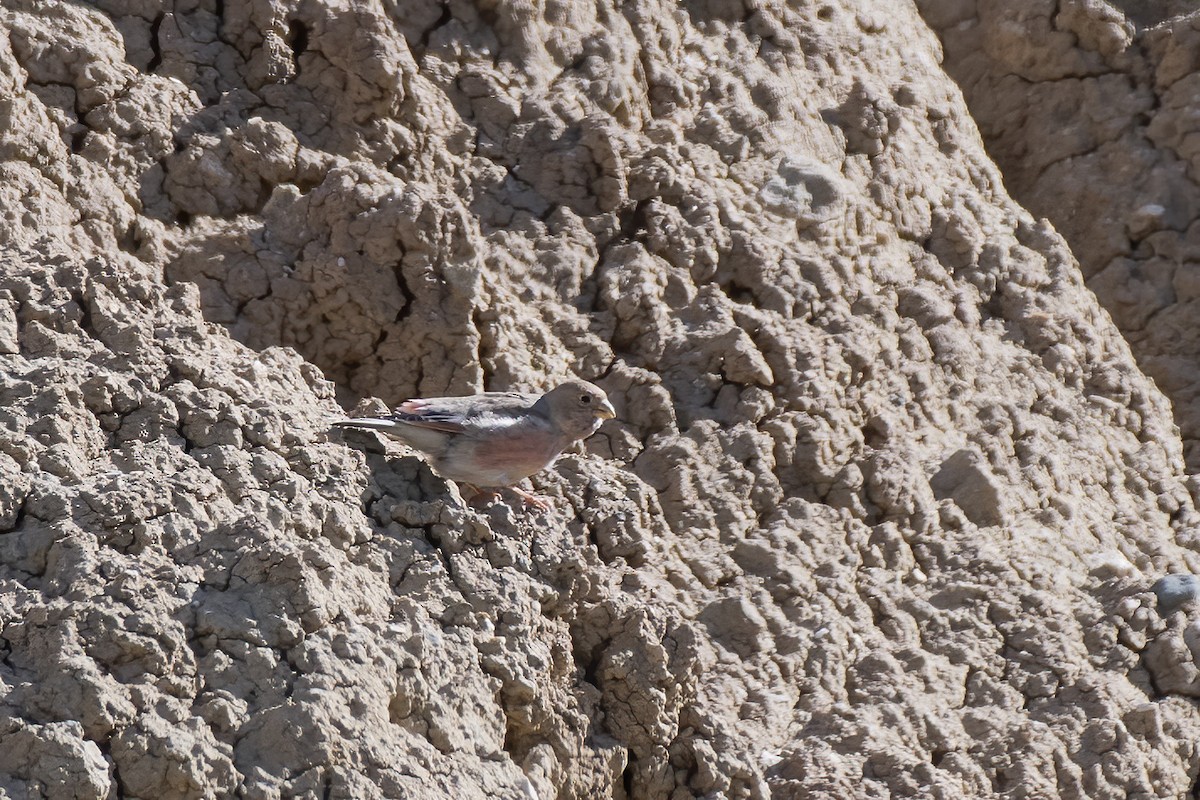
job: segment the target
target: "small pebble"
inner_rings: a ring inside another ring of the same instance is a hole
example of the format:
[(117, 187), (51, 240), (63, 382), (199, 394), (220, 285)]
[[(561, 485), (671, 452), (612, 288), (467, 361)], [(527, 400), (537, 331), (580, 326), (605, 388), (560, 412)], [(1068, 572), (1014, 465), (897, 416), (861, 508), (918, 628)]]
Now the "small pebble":
[(1110, 551), (1094, 555), (1088, 562), (1089, 570), (1091, 574), (1101, 579), (1117, 577), (1131, 577), (1137, 572), (1137, 568), (1128, 558), (1118, 551)]
[(1171, 574), (1161, 578), (1152, 585), (1151, 590), (1156, 596), (1158, 601), (1158, 612), (1165, 617), (1172, 613), (1184, 604), (1200, 598), (1200, 577), (1189, 574)]

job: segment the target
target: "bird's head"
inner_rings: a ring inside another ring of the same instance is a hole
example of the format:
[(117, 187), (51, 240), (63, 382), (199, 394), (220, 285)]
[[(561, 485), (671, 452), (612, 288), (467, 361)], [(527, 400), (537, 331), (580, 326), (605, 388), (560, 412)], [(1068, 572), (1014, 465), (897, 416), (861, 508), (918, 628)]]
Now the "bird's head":
[(546, 394), (539, 400), (539, 404), (544, 403), (550, 419), (560, 430), (576, 439), (586, 438), (596, 431), (604, 420), (616, 417), (616, 412), (603, 390), (591, 383), (580, 380), (573, 380), (561, 384)]

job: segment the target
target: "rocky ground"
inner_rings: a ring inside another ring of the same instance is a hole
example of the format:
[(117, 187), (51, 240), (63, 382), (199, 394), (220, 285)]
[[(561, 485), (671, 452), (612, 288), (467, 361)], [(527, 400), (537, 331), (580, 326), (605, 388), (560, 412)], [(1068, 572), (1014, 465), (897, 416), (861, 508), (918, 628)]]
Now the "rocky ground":
[(1200, 144), (1197, 111), (1200, 107), (1200, 25), (1194, 4), (1177, 0), (983, 0), (968, 2), (919, 0), (923, 14), (943, 39), (947, 72), (961, 84), (972, 114), (1014, 197), (1034, 214), (1048, 218), (1067, 240), (1086, 280), (1128, 340), (1140, 366), (1172, 400), (1190, 473), (1200, 472), (1200, 383), (1195, 366), (1200, 358)]
[[(1183, 457), (1198, 438), (1188, 271), (1195, 188), (1191, 95), (1200, 16), (1169, 18), (1178, 8), (1086, 2), (989, 2), (846, 0), (768, 8), (736, 2), (521, 3), (5, 0), (0, 9), (0, 796), (16, 798), (817, 798), (1173, 798), (1191, 795), (1200, 767), (1200, 623), (1188, 595), (1149, 590), (1163, 574), (1200, 571), (1195, 484)], [(477, 512), (405, 448), (367, 433), (330, 433), (332, 419), (413, 396), (546, 387), (574, 374), (606, 388), (620, 416), (533, 483), (556, 507), (532, 513), (511, 500)]]

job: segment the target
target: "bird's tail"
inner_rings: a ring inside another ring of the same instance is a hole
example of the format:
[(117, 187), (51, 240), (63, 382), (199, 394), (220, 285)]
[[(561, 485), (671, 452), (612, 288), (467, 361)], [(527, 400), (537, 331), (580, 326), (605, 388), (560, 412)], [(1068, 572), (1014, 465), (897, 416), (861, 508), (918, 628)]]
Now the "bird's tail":
[(394, 420), (371, 418), (353, 418), (355, 419), (341, 420), (332, 423), (332, 427), (341, 427), (362, 428), (385, 431), (395, 430), (397, 424)]

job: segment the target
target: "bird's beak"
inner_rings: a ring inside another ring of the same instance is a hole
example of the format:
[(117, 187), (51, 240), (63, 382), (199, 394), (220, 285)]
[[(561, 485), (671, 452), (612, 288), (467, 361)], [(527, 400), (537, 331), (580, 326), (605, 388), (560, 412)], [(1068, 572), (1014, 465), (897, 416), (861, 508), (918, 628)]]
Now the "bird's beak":
[(610, 401), (605, 398), (596, 408), (594, 412), (597, 418), (604, 420), (616, 418), (616, 412)]

